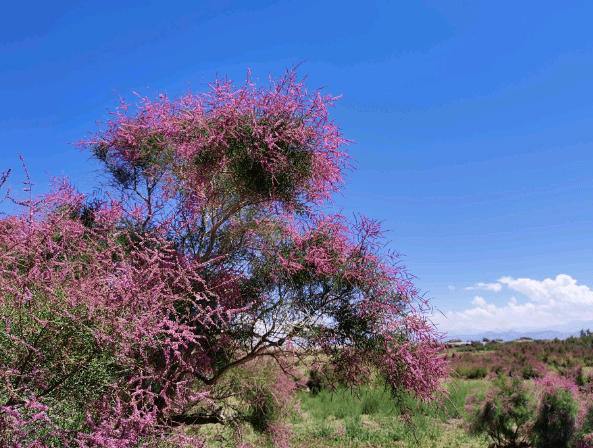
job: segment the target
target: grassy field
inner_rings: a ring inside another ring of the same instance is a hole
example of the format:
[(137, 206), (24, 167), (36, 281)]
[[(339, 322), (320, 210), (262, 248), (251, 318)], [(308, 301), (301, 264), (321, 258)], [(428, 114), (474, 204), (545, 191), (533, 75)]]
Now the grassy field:
[[(497, 376), (516, 378), (524, 385), (550, 374), (569, 379), (585, 389), (593, 380), (593, 341), (588, 339), (563, 341), (493, 344), (447, 349), (447, 356), (451, 363), (454, 379), (446, 384), (451, 402), (445, 400), (445, 409), (434, 409), (407, 396), (394, 399), (389, 391), (380, 385), (363, 387), (357, 394), (348, 389), (339, 389), (331, 394), (327, 388), (317, 393), (303, 391), (297, 392), (295, 412), (281, 421), (270, 420), (269, 425), (274, 431), (255, 429), (253, 425), (245, 424), (240, 426), (239, 431), (230, 427), (207, 425), (198, 429), (210, 445), (220, 447), (238, 446), (299, 447), (370, 447), (487, 448), (494, 442), (485, 435), (469, 435), (469, 413), (465, 408), (467, 395), (491, 389)], [(413, 432), (399, 416), (401, 409), (412, 409)]]
[[(465, 420), (466, 412), (463, 408), (466, 396), (476, 389), (487, 389), (490, 382), (483, 380), (469, 380), (459, 379), (455, 387), (451, 384), (446, 385), (450, 391), (451, 403), (445, 402), (448, 415), (442, 410), (436, 411), (409, 398), (401, 400), (399, 404), (391, 397), (389, 392), (380, 387), (373, 388), (365, 387), (356, 395), (344, 389), (331, 393), (325, 389), (315, 395), (307, 392), (298, 392), (299, 409), (294, 412), (287, 428), (287, 439), (284, 446), (304, 447), (423, 447), (444, 448), (448, 447), (481, 448), (489, 447), (487, 439), (482, 436), (471, 436), (467, 434)], [(230, 428), (220, 428), (208, 425), (200, 428), (200, 433), (206, 436), (211, 444), (219, 447), (240, 444), (236, 432)], [(270, 439), (246, 425), (241, 431), (242, 442), (255, 445), (278, 446), (282, 443)], [(415, 435), (405, 423), (398, 417), (401, 406), (413, 409), (415, 415), (412, 419)]]
[[(358, 398), (345, 389), (332, 395), (327, 391), (323, 391), (316, 395), (301, 393), (301, 417), (295, 417), (292, 423), (297, 446), (358, 447), (424, 446), (429, 447), (487, 447), (486, 438), (467, 436), (464, 426), (465, 411), (463, 407), (466, 395), (474, 389), (483, 389), (488, 387), (487, 382), (478, 380), (459, 380), (456, 389), (449, 385), (452, 403), (446, 403), (448, 416), (442, 411), (437, 411), (408, 399), (398, 406), (391, 398), (389, 393), (379, 388), (373, 390), (368, 388), (363, 389)], [(398, 416), (400, 406), (412, 409), (416, 415), (412, 418), (415, 436), (408, 426)]]

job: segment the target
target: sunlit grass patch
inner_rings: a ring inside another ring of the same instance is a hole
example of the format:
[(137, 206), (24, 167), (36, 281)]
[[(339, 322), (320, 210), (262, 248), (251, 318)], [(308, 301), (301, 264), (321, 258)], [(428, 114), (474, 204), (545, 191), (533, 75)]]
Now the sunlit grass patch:
[[(488, 381), (479, 381), (459, 380), (456, 385), (450, 383), (445, 386), (450, 391), (449, 400), (444, 400), (444, 409), (438, 406), (434, 407), (419, 403), (409, 397), (399, 397), (399, 401), (392, 399), (390, 392), (381, 387), (362, 387), (357, 396), (348, 389), (340, 389), (332, 394), (327, 390), (323, 390), (316, 395), (300, 392), (301, 414), (293, 416), (292, 427), (296, 434), (297, 446), (315, 446), (306, 444), (315, 441), (321, 446), (347, 446), (351, 447), (366, 446), (432, 446), (436, 447), (451, 446), (486, 447), (485, 440), (467, 435), (463, 424), (465, 397), (475, 389), (488, 389)], [(410, 408), (414, 413), (412, 420), (414, 432), (399, 417), (401, 408)]]

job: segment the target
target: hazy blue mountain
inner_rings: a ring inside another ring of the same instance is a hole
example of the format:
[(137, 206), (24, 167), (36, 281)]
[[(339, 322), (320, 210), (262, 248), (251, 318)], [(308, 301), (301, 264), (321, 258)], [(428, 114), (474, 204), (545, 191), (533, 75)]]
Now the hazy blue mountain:
[(550, 325), (538, 330), (507, 330), (479, 332), (473, 333), (460, 331), (458, 332), (451, 332), (442, 340), (446, 341), (454, 339), (458, 339), (462, 341), (481, 341), (485, 338), (492, 339), (501, 339), (507, 342), (523, 337), (527, 337), (540, 340), (557, 338), (562, 340), (572, 336), (579, 338), (581, 330), (589, 330), (593, 331), (593, 321), (570, 321), (559, 325)]
[[(454, 339), (458, 339), (465, 342), (468, 341), (482, 341), (484, 337), (490, 340), (501, 339), (506, 342), (525, 337), (538, 340), (558, 338), (562, 340), (572, 336), (577, 337), (580, 335), (580, 330), (576, 331), (559, 331), (548, 329), (537, 331), (530, 331), (520, 332), (512, 330), (501, 332), (496, 332), (488, 331), (483, 333), (467, 334), (449, 334), (442, 340), (446, 341)], [(593, 329), (593, 326), (588, 327)]]

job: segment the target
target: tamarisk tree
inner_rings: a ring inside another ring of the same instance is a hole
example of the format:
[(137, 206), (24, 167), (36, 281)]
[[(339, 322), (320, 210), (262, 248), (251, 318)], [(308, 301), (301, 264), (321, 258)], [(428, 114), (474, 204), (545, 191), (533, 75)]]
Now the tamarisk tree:
[[(448, 364), (439, 354), (438, 334), (423, 314), (428, 304), (417, 292), (396, 254), (386, 252), (380, 224), (361, 215), (351, 222), (341, 215), (323, 213), (343, 184), (351, 161), (341, 147), (349, 142), (328, 118), (328, 108), (338, 98), (308, 91), (293, 69), (266, 88), (256, 86), (249, 76), (244, 86), (236, 87), (227, 79), (210, 84), (211, 91), (172, 99), (165, 95), (140, 99), (132, 112), (124, 99), (104, 129), (78, 144), (103, 164), (116, 198), (88, 203), (64, 180), (42, 200), (26, 203), (30, 213), (1, 220), (2, 289), (0, 342), (8, 348), (0, 366), (0, 377), (10, 386), (0, 396), (0, 428), (14, 437), (36, 428), (39, 436), (75, 445), (131, 446), (156, 440), (159, 434), (176, 435), (178, 443), (192, 439), (175, 427), (238, 421), (242, 384), (227, 382), (231, 375), (261, 358), (273, 359), (286, 374), (295, 376), (294, 359), (321, 365), (330, 385), (361, 386), (378, 372), (393, 391), (409, 392), (424, 401), (439, 401), (444, 392), (440, 380), (448, 376)], [(65, 406), (75, 406), (66, 397), (77, 397), (78, 414)]]

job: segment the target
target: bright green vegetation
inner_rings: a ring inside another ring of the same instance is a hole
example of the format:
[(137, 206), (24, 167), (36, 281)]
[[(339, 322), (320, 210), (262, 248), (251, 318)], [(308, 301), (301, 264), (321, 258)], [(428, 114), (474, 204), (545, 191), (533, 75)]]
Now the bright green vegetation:
[[(484, 437), (472, 437), (465, 434), (461, 420), (465, 415), (464, 405), (466, 396), (475, 388), (487, 388), (487, 383), (483, 381), (462, 381), (454, 388), (452, 384), (448, 385), (451, 402), (445, 402), (445, 409), (449, 416), (441, 409), (433, 409), (427, 405), (419, 404), (408, 396), (404, 396), (394, 399), (389, 392), (380, 387), (372, 389), (366, 387), (362, 389), (357, 397), (348, 390), (340, 390), (333, 394), (324, 389), (317, 395), (300, 393), (302, 417), (295, 416), (292, 423), (295, 434), (295, 445), (313, 446), (316, 442), (318, 446), (347, 447), (372, 446), (418, 446), (435, 447), (456, 446), (479, 447), (486, 446)], [(412, 418), (417, 444), (413, 433), (406, 424), (398, 416), (401, 409), (411, 409), (415, 414)]]
[[(325, 388), (317, 394), (298, 392), (300, 412), (295, 411), (290, 422), (291, 433), (287, 446), (303, 448), (308, 447), (424, 447), (443, 448), (448, 447), (485, 448), (489, 445), (485, 436), (472, 436), (467, 434), (465, 420), (467, 413), (463, 408), (466, 396), (475, 389), (486, 390), (489, 386), (489, 381), (473, 380), (459, 380), (454, 388), (452, 382), (446, 386), (450, 393), (450, 402), (445, 401), (445, 410), (435, 409), (417, 402), (408, 396), (393, 398), (389, 391), (380, 386), (362, 388), (357, 395), (344, 388), (331, 393)], [(234, 432), (209, 425), (202, 428), (200, 432), (208, 437), (213, 446), (233, 446), (238, 441)], [(242, 429), (243, 442), (273, 447), (279, 445), (248, 426)], [(398, 416), (401, 408), (413, 410), (414, 415), (412, 419), (415, 435), (404, 421)]]
[[(504, 385), (514, 384), (532, 390), (534, 380), (550, 374), (573, 382), (584, 391), (593, 380), (591, 335), (588, 331), (580, 339), (574, 338), (563, 341), (542, 341), (487, 344), (485, 350), (449, 350), (446, 355), (452, 363), (454, 381), (448, 382), (446, 386), (450, 394), (443, 407), (434, 409), (405, 395), (393, 397), (390, 390), (381, 385), (365, 386), (357, 393), (345, 388), (340, 388), (332, 394), (323, 383), (311, 393), (302, 391), (297, 393), (299, 411), (284, 419), (277, 428), (286, 428), (286, 437), (281, 440), (248, 424), (241, 427), (241, 443), (236, 433), (227, 428), (202, 427), (199, 431), (208, 437), (209, 442), (217, 440), (214, 445), (256, 447), (262, 446), (275, 447), (432, 447), (437, 448), (506, 446), (503, 441), (493, 445), (493, 434), (532, 425), (534, 434), (529, 443), (536, 443), (552, 438), (567, 439), (568, 446), (593, 428), (593, 417), (583, 420), (585, 424), (574, 437), (563, 432), (562, 427), (550, 426), (546, 417), (537, 405), (535, 396), (529, 395), (530, 400), (524, 409), (517, 406), (515, 392)], [(567, 399), (562, 391), (556, 391), (546, 399), (551, 413), (559, 414), (555, 409), (570, 408), (572, 417), (566, 415), (567, 421), (574, 418), (576, 402)], [(501, 419), (477, 418), (476, 410), (488, 401), (499, 403)], [(409, 409), (415, 414), (411, 418), (414, 431), (399, 417), (401, 409)], [(504, 420), (507, 411), (511, 417), (521, 414), (518, 422)], [(496, 428), (499, 419), (504, 427)], [(300, 371), (305, 378), (308, 372)], [(589, 412), (593, 415), (593, 406)]]

